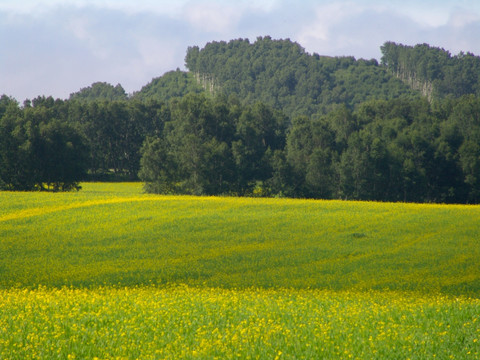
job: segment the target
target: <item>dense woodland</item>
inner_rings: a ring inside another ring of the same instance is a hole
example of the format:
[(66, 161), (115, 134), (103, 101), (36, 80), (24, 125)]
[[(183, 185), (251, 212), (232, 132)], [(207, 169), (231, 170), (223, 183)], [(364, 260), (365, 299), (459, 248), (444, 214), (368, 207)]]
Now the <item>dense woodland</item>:
[(10, 190), (78, 190), (80, 180), (142, 179), (148, 192), (248, 196), (276, 196), (422, 202), (475, 203), (480, 202), (480, 58), (470, 53), (453, 56), (447, 51), (424, 44), (412, 47), (388, 42), (383, 45), (381, 61), (309, 54), (297, 43), (265, 37), (252, 42), (243, 39), (209, 43), (202, 49), (193, 46), (187, 50), (185, 61), (188, 71), (171, 71), (153, 80), (136, 93), (127, 95), (121, 85), (95, 83), (63, 100), (43, 96), (21, 104), (5, 95), (0, 98), (0, 188)]

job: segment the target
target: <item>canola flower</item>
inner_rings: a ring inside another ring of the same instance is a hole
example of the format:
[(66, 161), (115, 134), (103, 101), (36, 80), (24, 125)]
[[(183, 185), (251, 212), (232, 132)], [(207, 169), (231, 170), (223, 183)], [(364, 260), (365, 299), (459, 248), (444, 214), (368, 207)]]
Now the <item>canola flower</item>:
[(102, 287), (93, 289), (49, 288), (0, 290), (0, 358), (5, 359), (338, 359), (472, 359), (480, 357), (480, 299), (419, 294), (404, 292), (300, 290), (285, 289), (269, 290), (256, 288), (231, 290), (216, 288), (177, 286), (160, 287), (146, 286), (126, 288)]
[(198, 286), (241, 288), (253, 286), (262, 287), (328, 288), (338, 290), (357, 289), (418, 290), (428, 292), (480, 295), (480, 245), (480, 206), (402, 204), (288, 199), (262, 199), (223, 197), (165, 196), (142, 194), (140, 184), (124, 183), (116, 184), (86, 183), (79, 193), (42, 193), (0, 192), (0, 287), (72, 286), (123, 285), (182, 283)]
[(88, 184), (81, 192), (60, 194), (0, 192), (0, 359), (368, 359), (480, 359), (480, 246), (480, 207), (358, 202), (145, 195), (141, 193), (141, 184)]

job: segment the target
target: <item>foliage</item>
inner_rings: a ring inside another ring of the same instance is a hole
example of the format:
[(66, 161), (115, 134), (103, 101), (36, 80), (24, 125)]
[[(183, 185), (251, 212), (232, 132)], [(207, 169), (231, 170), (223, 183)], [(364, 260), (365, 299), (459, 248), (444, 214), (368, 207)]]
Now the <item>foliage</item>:
[(162, 131), (164, 122), (169, 118), (169, 112), (163, 103), (156, 101), (150, 101), (146, 103), (131, 100), (129, 101), (93, 101), (88, 103), (72, 102), (67, 102), (68, 112), (64, 119), (78, 130), (86, 140), (90, 150), (90, 158), (88, 169), (94, 179), (112, 171), (116, 175), (126, 174), (130, 179), (135, 179), (140, 166), (140, 149), (147, 136), (159, 135)]
[(408, 87), (399, 80), (389, 74), (374, 60), (356, 60), (352, 57), (330, 57), (308, 54), (300, 45), (289, 40), (273, 40), (269, 36), (259, 37), (252, 45), (248, 39), (214, 42), (210, 42), (202, 49), (195, 47), (189, 48), (185, 59), (187, 68), (204, 84), (215, 93), (222, 93), (228, 96), (234, 94), (248, 104), (260, 101), (282, 111), (289, 116), (310, 115), (328, 112), (332, 105), (346, 103), (350, 109), (364, 101), (371, 99), (389, 99), (402, 95), (415, 95)]
[(115, 86), (104, 82), (97, 82), (88, 87), (83, 88), (79, 91), (71, 94), (69, 99), (72, 100), (83, 102), (97, 101), (101, 100), (108, 101), (127, 100), (127, 94), (123, 88), (119, 83)]
[(219, 96), (212, 98), (204, 94), (187, 96), (170, 103), (170, 117), (161, 136), (152, 138), (156, 146), (145, 144), (140, 177), (146, 184), (147, 191), (160, 193), (223, 194), (302, 197), (331, 199), (335, 198), (367, 200), (421, 202), (476, 203), (480, 200), (480, 182), (476, 174), (478, 166), (478, 146), (480, 130), (480, 100), (472, 96), (429, 103), (426, 99), (399, 98), (392, 100), (374, 100), (362, 103), (354, 112), (344, 105), (335, 106), (328, 114), (314, 117), (298, 116), (291, 121), (279, 112), (263, 104), (241, 105), (233, 98)]
[(273, 151), (283, 149), (287, 119), (280, 113), (260, 103), (253, 106), (239, 106), (234, 99), (219, 97), (212, 99), (203, 94), (192, 94), (170, 102), (171, 119), (165, 125), (163, 136), (148, 141), (143, 149), (140, 178), (147, 183), (146, 190), (164, 193), (174, 192), (201, 195), (224, 194), (231, 193), (243, 195), (251, 193), (258, 181), (265, 181), (272, 176), (269, 154)]
[(51, 98), (38, 98), (33, 101), (33, 105), (20, 109), (15, 101), (11, 101), (6, 105), (3, 115), (0, 119), (0, 188), (11, 190), (30, 190), (37, 189), (66, 190), (79, 189), (78, 182), (83, 179), (86, 171), (87, 149), (83, 139), (73, 128), (57, 119), (58, 113), (62, 107), (62, 102), (55, 103)]
[(420, 44), (412, 47), (391, 42), (387, 42), (381, 47), (382, 53), (382, 63), (387, 66), (390, 71), (430, 98), (434, 97), (441, 98), (449, 96), (458, 97), (469, 94), (480, 95), (480, 58), (471, 53), (460, 53), (453, 57), (448, 51), (425, 44)]
[(155, 100), (164, 102), (176, 97), (182, 97), (190, 93), (198, 93), (203, 92), (203, 89), (191, 73), (181, 71), (178, 69), (175, 71), (170, 71), (159, 77), (154, 79), (133, 95), (133, 99), (142, 101)]

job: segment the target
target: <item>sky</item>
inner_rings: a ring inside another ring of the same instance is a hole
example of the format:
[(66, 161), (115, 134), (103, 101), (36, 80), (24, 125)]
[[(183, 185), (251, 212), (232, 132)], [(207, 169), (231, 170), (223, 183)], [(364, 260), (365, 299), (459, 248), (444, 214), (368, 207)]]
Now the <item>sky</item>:
[(107, 82), (113, 85), (121, 84), (129, 94), (138, 91), (153, 79), (178, 68), (185, 71), (184, 60), (188, 46), (204, 47), (207, 42), (247, 38), (253, 43), (258, 36), (270, 36), (274, 39), (290, 39), (300, 44), (307, 52), (331, 56), (352, 56), (366, 59), (381, 58), (380, 46), (387, 41), (411, 45), (425, 43), (448, 50), (454, 55), (462, 51), (480, 55), (480, 0), (267, 0), (263, 1), (241, 0), (0, 0), (0, 93), (13, 97), (20, 102), (40, 96), (50, 96), (63, 99), (95, 82)]

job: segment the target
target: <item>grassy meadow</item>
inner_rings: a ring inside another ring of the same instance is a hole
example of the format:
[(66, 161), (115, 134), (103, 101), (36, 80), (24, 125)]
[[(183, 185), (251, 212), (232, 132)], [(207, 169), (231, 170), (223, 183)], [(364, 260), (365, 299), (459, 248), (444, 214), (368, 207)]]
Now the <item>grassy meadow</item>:
[(186, 359), (239, 358), (244, 359), (345, 358), (372, 359), (479, 358), (480, 351), (480, 206), (473, 206), (218, 197), (164, 196), (143, 194), (140, 183), (99, 184), (86, 182), (79, 193), (46, 193), (0, 192), (0, 358), (13, 359)]

